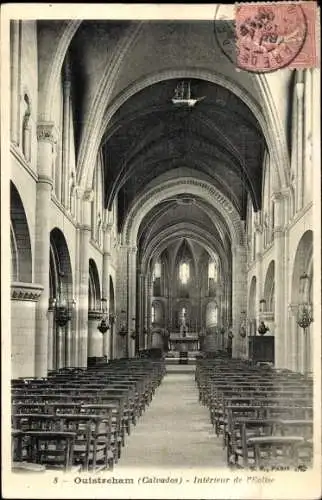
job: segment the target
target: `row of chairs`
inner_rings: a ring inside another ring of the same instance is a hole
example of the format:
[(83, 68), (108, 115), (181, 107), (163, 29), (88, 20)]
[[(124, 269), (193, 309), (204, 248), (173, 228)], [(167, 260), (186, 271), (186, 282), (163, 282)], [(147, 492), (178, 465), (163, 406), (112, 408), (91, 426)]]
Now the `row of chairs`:
[(114, 360), (103, 366), (95, 366), (86, 370), (78, 369), (63, 369), (49, 373), (46, 378), (12, 379), (12, 453), (14, 470), (30, 469), (37, 470), (54, 469), (96, 471), (107, 469), (111, 470), (121, 457), (121, 453), (126, 439), (151, 400), (165, 373), (164, 360), (134, 359)]
[(213, 359), (198, 360), (195, 377), (199, 392), (199, 401), (209, 408), (210, 419), (217, 436), (222, 437), (227, 456), (227, 465), (233, 467), (286, 470), (311, 467), (313, 459), (313, 382), (311, 378), (286, 370), (277, 370), (269, 366), (255, 366), (246, 361), (218, 357)]

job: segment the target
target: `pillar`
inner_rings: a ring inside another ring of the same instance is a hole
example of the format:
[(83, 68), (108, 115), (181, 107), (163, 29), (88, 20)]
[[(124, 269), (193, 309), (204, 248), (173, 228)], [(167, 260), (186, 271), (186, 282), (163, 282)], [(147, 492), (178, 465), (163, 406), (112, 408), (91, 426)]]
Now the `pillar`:
[[(135, 353), (135, 340), (132, 339), (131, 336), (133, 329), (137, 330), (137, 324), (138, 318), (136, 318), (136, 263), (137, 247), (130, 247), (128, 251), (128, 340), (128, 357), (134, 357)], [(132, 319), (135, 318), (135, 320)]]
[(246, 249), (244, 245), (238, 244), (232, 248), (232, 266), (233, 270), (232, 275), (232, 323), (234, 339), (233, 337), (232, 356), (237, 358), (241, 357), (243, 349), (242, 343), (247, 341), (244, 339), (240, 337), (239, 332), (241, 317), (241, 312), (246, 310), (246, 293), (247, 289), (246, 272)]
[(49, 122), (38, 123), (37, 129), (38, 149), (37, 165), (38, 175), (36, 198), (35, 244), (34, 252), (36, 265), (34, 273), (36, 282), (41, 283), (44, 289), (39, 301), (37, 302), (35, 322), (35, 377), (43, 377), (47, 376), (48, 360), (48, 317), (49, 295), (49, 276), (50, 232), (50, 209), (52, 185), (52, 165), (54, 158), (54, 145), (56, 141), (54, 124)]
[(21, 21), (11, 20), (10, 24), (11, 46), (11, 70), (10, 74), (11, 82), (11, 110), (10, 123), (11, 141), (18, 146), (19, 142), (19, 100), (20, 95), (19, 82), (19, 66), (20, 62), (19, 59), (21, 55), (20, 52), (20, 32), (21, 28), (20, 27)]
[(82, 223), (80, 231), (79, 262), (80, 269), (79, 270), (79, 312), (78, 330), (79, 334), (78, 343), (78, 351), (79, 355), (78, 366), (85, 368), (87, 367), (88, 331), (88, 294), (89, 272), (89, 249), (91, 230), (91, 203), (93, 199), (93, 190), (86, 190), (82, 196), (81, 209)]
[[(114, 315), (114, 311), (111, 311), (110, 296), (110, 273), (111, 251), (111, 236), (112, 224), (106, 223), (104, 226), (104, 241), (103, 246), (104, 250), (103, 259), (103, 267), (102, 290), (102, 297), (106, 299), (106, 303), (108, 314), (113, 313)], [(107, 360), (111, 359), (113, 356), (113, 329), (111, 324), (110, 329), (104, 334), (103, 341), (103, 354)]]
[(139, 336), (138, 343), (138, 350), (144, 349), (145, 345), (145, 336), (144, 332), (145, 324), (145, 311), (144, 302), (145, 280), (145, 276), (141, 273), (139, 274), (138, 291), (137, 303), (138, 321), (138, 332)]
[(97, 329), (98, 325), (102, 318), (102, 315), (100, 311), (90, 310), (92, 311), (88, 311), (88, 358), (99, 357), (103, 357), (103, 338), (107, 333), (107, 331), (104, 335)]
[(70, 107), (71, 85), (71, 77), (68, 53), (67, 53), (65, 58), (63, 76), (63, 119), (62, 142), (62, 158), (61, 197), (61, 201), (63, 206), (67, 207), (69, 204), (69, 169), (70, 140)]
[[(303, 168), (304, 164), (303, 159), (303, 143), (304, 115), (304, 83), (299, 80), (296, 84), (297, 106), (297, 167), (297, 187), (296, 202), (297, 210), (301, 210), (303, 206), (303, 178), (304, 180), (303, 172)], [(299, 78), (302, 78), (302, 70), (299, 75)]]
[(153, 282), (151, 273), (149, 273), (147, 277), (147, 332), (148, 330), (147, 339), (147, 348), (151, 348), (152, 346), (152, 320), (151, 316), (152, 302), (152, 296)]
[(55, 329), (56, 331), (56, 368), (59, 369), (65, 367), (65, 343), (66, 327), (62, 327), (57, 324)]
[(73, 347), (73, 334), (72, 321), (68, 321), (66, 326), (65, 329), (65, 366), (68, 367), (72, 367), (73, 365), (73, 355), (72, 351)]
[(49, 370), (53, 370), (55, 365), (54, 364), (54, 347), (55, 349), (54, 342), (55, 325), (54, 318), (54, 309), (52, 300), (51, 300), (49, 305), (48, 314), (48, 358), (47, 362), (48, 364), (47, 369)]
[(273, 194), (273, 200), (275, 208), (274, 233), (275, 267), (275, 368), (284, 368), (286, 365), (286, 355), (288, 348), (285, 319), (287, 306), (286, 303), (286, 297), (285, 274), (286, 274), (285, 253), (285, 196), (280, 192)]

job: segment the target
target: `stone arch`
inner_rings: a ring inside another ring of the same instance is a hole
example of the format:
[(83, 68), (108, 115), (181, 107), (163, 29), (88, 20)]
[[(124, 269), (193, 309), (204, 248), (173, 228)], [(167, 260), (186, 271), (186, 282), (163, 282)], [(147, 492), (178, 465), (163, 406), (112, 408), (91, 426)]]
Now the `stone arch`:
[[(295, 309), (294, 313), (297, 314), (297, 305), (304, 301), (312, 301), (313, 265), (313, 230), (306, 230), (303, 234), (297, 246), (293, 265), (292, 280), (291, 302)], [(293, 324), (293, 330), (292, 334), (293, 338), (291, 347), (294, 353), (294, 368), (298, 371), (312, 370), (312, 355), (314, 346), (310, 326), (304, 334), (303, 329), (299, 327), (295, 321)], [(305, 289), (301, 290), (300, 278), (305, 272), (308, 276), (309, 280)]]
[(78, 183), (85, 189), (89, 187), (93, 169), (95, 165), (95, 158), (105, 131), (112, 117), (121, 106), (131, 97), (145, 88), (162, 81), (170, 79), (185, 78), (201, 79), (224, 87), (241, 99), (250, 109), (258, 121), (260, 125), (268, 146), (269, 151), (277, 170), (281, 190), (288, 185), (289, 173), (289, 158), (283, 131), (275, 109), (275, 105), (267, 83), (266, 75), (251, 75), (262, 98), (261, 107), (247, 91), (235, 82), (227, 77), (206, 69), (192, 67), (183, 69), (175, 68), (160, 71), (149, 75), (135, 82), (124, 90), (113, 100), (105, 111), (104, 119), (100, 120), (94, 117), (90, 123), (94, 123), (99, 130), (84, 139), (82, 154), (79, 158), (78, 169)]
[(40, 89), (41, 98), (39, 99), (38, 110), (39, 121), (53, 121), (54, 107), (55, 90), (60, 77), (63, 64), (68, 48), (72, 40), (82, 21), (83, 20), (69, 20), (67, 25), (64, 29), (62, 34), (59, 38), (56, 48), (49, 63), (48, 63), (43, 82), (44, 82)]
[(16, 187), (12, 181), (10, 181), (10, 208), (11, 230), (11, 269), (12, 267), (11, 280), (29, 283), (32, 283), (32, 256), (30, 236), (25, 210), (19, 193)]
[(140, 225), (143, 219), (152, 208), (170, 197), (180, 194), (189, 194), (203, 198), (205, 201), (221, 214), (226, 221), (230, 231), (233, 245), (244, 244), (244, 230), (242, 227), (239, 216), (237, 212), (229, 200), (213, 186), (207, 182), (192, 178), (187, 178), (183, 177), (165, 182), (158, 186), (153, 187), (146, 191), (132, 206), (125, 220), (122, 235), (124, 244), (136, 246), (137, 237)]
[(101, 292), (99, 276), (97, 266), (94, 260), (91, 257), (89, 260), (89, 277), (88, 300), (88, 305), (89, 303), (88, 309), (93, 311), (97, 311), (101, 309)]
[(61, 287), (61, 292), (67, 300), (72, 300), (73, 294), (73, 284), (72, 269), (69, 251), (65, 237), (61, 230), (56, 227), (50, 232), (50, 299), (56, 299), (59, 292), (59, 288)]
[(162, 231), (152, 239), (147, 246), (142, 257), (141, 265), (142, 273), (146, 273), (153, 256), (160, 255), (163, 251), (170, 243), (174, 239), (185, 236), (201, 245), (214, 260), (217, 252), (219, 254), (221, 259), (224, 264), (224, 269), (228, 272), (228, 263), (227, 254), (223, 246), (220, 242), (216, 241), (216, 253), (210, 245), (214, 244), (209, 233), (198, 228), (198, 232), (195, 228), (186, 227), (188, 225), (176, 224)]
[(48, 339), (48, 369), (54, 369), (61, 368), (65, 366), (71, 366), (71, 358), (72, 350), (70, 333), (69, 321), (64, 326), (60, 326), (55, 305), (68, 307), (70, 312), (72, 312), (73, 294), (73, 283), (72, 270), (70, 256), (65, 236), (61, 230), (56, 227), (50, 232), (49, 284)]
[(313, 266), (312, 262), (313, 252), (313, 230), (307, 230), (302, 236), (298, 244), (295, 255), (293, 267), (292, 278), (292, 303), (297, 304), (301, 299), (301, 295), (299, 286), (300, 282), (300, 275), (306, 272), (313, 279)]
[(270, 312), (274, 312), (275, 308), (275, 262), (276, 261), (272, 260), (269, 265), (266, 274), (265, 282), (264, 287), (264, 298), (266, 302), (266, 310)]

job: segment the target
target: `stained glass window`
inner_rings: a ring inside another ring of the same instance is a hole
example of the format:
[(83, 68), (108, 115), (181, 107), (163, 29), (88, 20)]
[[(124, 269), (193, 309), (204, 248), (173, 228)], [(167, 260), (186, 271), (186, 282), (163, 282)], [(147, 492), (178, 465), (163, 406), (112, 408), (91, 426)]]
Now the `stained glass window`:
[(182, 284), (187, 284), (188, 281), (190, 276), (190, 271), (189, 264), (186, 262), (184, 262), (180, 264), (179, 273), (179, 277)]

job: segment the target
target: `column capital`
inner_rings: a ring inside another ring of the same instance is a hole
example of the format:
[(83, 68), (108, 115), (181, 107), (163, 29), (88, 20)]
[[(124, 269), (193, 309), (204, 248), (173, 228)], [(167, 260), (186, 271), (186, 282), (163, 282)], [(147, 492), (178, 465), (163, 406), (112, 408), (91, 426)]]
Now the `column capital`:
[(108, 222), (104, 222), (102, 227), (104, 232), (110, 234), (112, 230), (113, 226), (113, 223), (106, 221)]
[(271, 200), (275, 203), (279, 202), (283, 202), (289, 195), (289, 189), (285, 189), (275, 192), (273, 192), (271, 196)]
[(82, 201), (87, 202), (92, 202), (94, 199), (94, 190), (92, 189), (85, 189), (87, 190), (83, 190), (82, 197)]
[(29, 301), (36, 302), (38, 301), (44, 289), (42, 285), (34, 283), (13, 282), (11, 285), (11, 300), (25, 301)]
[(53, 144), (57, 143), (58, 135), (58, 131), (54, 123), (55, 122), (38, 122), (37, 127), (37, 140), (40, 142), (48, 142), (52, 144)]
[(128, 248), (129, 254), (133, 255), (137, 253), (137, 248), (136, 246), (132, 246)]

